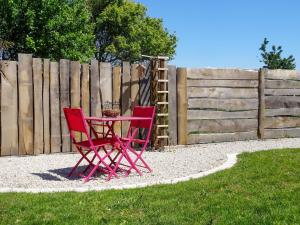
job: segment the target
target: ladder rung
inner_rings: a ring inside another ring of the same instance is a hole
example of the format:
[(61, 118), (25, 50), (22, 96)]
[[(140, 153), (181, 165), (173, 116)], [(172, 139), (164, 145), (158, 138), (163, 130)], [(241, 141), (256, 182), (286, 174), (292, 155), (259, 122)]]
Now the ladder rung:
[(158, 82), (163, 83), (168, 83), (168, 80), (158, 80)]
[(157, 116), (160, 117), (164, 117), (168, 116), (168, 113), (158, 113)]
[(168, 102), (157, 102), (158, 105), (168, 105)]
[(157, 136), (158, 139), (168, 139), (170, 137), (166, 136)]
[(157, 128), (168, 128), (168, 125), (157, 125)]
[(168, 71), (168, 68), (157, 68), (158, 71)]
[(170, 92), (168, 91), (157, 91), (158, 94), (168, 94)]

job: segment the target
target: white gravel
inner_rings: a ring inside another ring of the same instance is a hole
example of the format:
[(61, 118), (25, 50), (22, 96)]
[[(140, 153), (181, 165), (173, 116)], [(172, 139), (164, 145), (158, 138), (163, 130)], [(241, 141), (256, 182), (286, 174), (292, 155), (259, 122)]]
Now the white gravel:
[[(60, 154), (18, 157), (4, 157), (0, 158), (0, 192), (12, 192), (10, 191), (22, 192), (82, 191), (113, 189), (119, 189), (145, 186), (153, 184), (166, 183), (170, 183), (203, 176), (215, 171), (229, 167), (228, 165), (224, 167), (228, 154), (235, 155), (244, 152), (251, 152), (263, 150), (286, 148), (300, 148), (300, 138), (292, 138), (288, 139), (282, 139), (259, 141), (246, 141), (196, 145), (192, 146), (185, 146), (172, 148), (168, 151), (160, 152), (144, 152), (144, 158), (153, 169), (153, 173), (147, 173), (145, 170), (142, 177), (134, 172), (128, 177), (122, 176), (118, 179), (114, 178), (109, 182), (105, 181), (105, 176), (97, 176), (87, 183), (83, 183), (82, 178), (78, 178), (74, 177), (70, 179), (66, 177), (67, 174), (80, 157), (79, 154)], [(234, 159), (232, 159), (231, 165), (234, 165)]]

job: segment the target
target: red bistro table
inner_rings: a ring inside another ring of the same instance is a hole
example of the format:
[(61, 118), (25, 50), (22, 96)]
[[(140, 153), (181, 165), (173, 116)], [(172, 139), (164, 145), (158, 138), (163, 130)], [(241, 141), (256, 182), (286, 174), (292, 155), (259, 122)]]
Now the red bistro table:
[[(136, 167), (135, 162), (131, 159), (127, 150), (127, 149), (131, 147), (128, 145), (132, 144), (129, 142), (124, 146), (119, 136), (115, 134), (114, 128), (114, 124), (117, 122), (124, 121), (147, 121), (147, 120), (151, 121), (153, 119), (150, 117), (144, 117), (124, 116), (120, 116), (116, 117), (85, 117), (85, 119), (91, 128), (94, 135), (98, 138), (98, 134), (95, 128), (95, 126), (99, 126), (99, 125), (107, 127), (107, 129), (106, 133), (103, 133), (103, 138), (110, 138), (111, 136), (112, 142), (112, 146), (113, 148), (117, 148), (119, 152), (113, 159), (108, 155), (108, 157), (111, 161), (111, 162), (114, 166), (114, 171), (118, 170), (122, 159), (125, 158), (128, 162), (130, 164), (130, 168), (134, 169), (141, 175), (139, 171)], [(137, 128), (131, 135), (131, 138), (135, 136), (138, 130)], [(110, 180), (113, 175), (114, 174), (110, 173), (107, 180)], [(117, 161), (116, 160), (119, 155), (120, 153), (121, 155)], [(131, 171), (127, 171), (127, 176), (128, 174)], [(123, 146), (121, 147), (116, 147), (118, 146)]]

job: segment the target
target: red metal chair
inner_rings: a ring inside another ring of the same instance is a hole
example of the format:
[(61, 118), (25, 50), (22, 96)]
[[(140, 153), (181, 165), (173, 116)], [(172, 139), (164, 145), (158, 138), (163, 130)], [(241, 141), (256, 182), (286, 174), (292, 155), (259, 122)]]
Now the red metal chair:
[[(124, 144), (121, 146), (124, 150), (126, 148), (125, 152), (126, 152), (125, 158), (129, 161), (130, 165), (127, 174), (127, 177), (133, 168), (139, 175), (143, 175), (137, 167), (143, 167), (149, 170), (150, 173), (152, 170), (142, 157), (142, 155), (146, 149), (149, 143), (151, 136), (152, 128), (154, 120), (155, 114), (155, 106), (134, 106), (132, 117), (147, 117), (152, 119), (150, 120), (135, 120), (131, 121), (127, 136), (126, 138), (121, 138), (120, 141)], [(135, 143), (137, 145), (141, 146), (140, 151), (138, 151), (131, 145)], [(139, 137), (139, 131), (144, 131), (145, 138)], [(141, 161), (142, 165), (137, 165), (137, 161)], [(134, 156), (134, 158), (128, 154), (130, 153)]]
[[(88, 166), (86, 168), (83, 173), (84, 173), (90, 168), (92, 168), (89, 174), (83, 178), (85, 182), (89, 181), (90, 177), (97, 171), (95, 170), (109, 174), (109, 180), (113, 176), (118, 177), (115, 171), (111, 166), (111, 162), (109, 166), (105, 161), (107, 158), (111, 160), (111, 155), (114, 151), (113, 147), (109, 152), (105, 146), (112, 145), (112, 138), (98, 138), (94, 132), (95, 138), (92, 139), (90, 133), (88, 132), (89, 128), (86, 122), (83, 112), (81, 108), (64, 108), (64, 112), (73, 145), (75, 146), (82, 157), (81, 158), (72, 169), (68, 175), (69, 178), (78, 167), (81, 163), (84, 160), (88, 162)], [(76, 140), (75, 133), (80, 133), (85, 136), (86, 136), (87, 140), (86, 141)], [(101, 148), (103, 150), (104, 156), (100, 156), (100, 152)], [(93, 154), (92, 159), (89, 159), (88, 156), (90, 153)], [(95, 159), (98, 159), (98, 163), (94, 163)], [(100, 168), (100, 164), (104, 166), (104, 168)]]

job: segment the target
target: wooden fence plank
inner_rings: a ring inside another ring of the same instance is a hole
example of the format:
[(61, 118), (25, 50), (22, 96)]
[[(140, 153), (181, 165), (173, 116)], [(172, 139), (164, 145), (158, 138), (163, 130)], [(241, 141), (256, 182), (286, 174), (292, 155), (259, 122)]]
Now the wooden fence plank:
[(60, 121), (60, 112), (59, 91), (59, 66), (57, 62), (51, 62), (50, 65), (50, 112), (51, 112), (50, 116), (51, 116), (50, 122), (51, 128), (51, 153), (57, 153), (61, 151), (61, 142)]
[(89, 116), (90, 114), (90, 69), (89, 64), (82, 64), (82, 71), (81, 88), (81, 95), (82, 107), (85, 114), (85, 115)]
[(90, 76), (91, 82), (91, 109), (90, 107), (91, 116), (101, 116), (102, 114), (101, 102), (100, 93), (100, 79), (99, 68), (99, 64), (97, 60), (92, 60), (91, 63), (91, 78)]
[(280, 70), (267, 70), (267, 72), (265, 76), (266, 79), (287, 80), (300, 80), (300, 73), (299, 71), (291, 70), (282, 70), (278, 69)]
[(176, 66), (173, 66), (169, 65), (168, 68), (168, 78), (169, 82), (168, 87), (169, 94), (168, 95), (168, 103), (169, 101), (168, 110), (169, 115), (168, 122), (169, 142), (170, 145), (177, 145), (177, 81), (176, 70)]
[(295, 128), (300, 127), (300, 114), (299, 117), (266, 117), (265, 122), (265, 128), (275, 129), (276, 128)]
[(188, 101), (188, 105), (189, 109), (215, 109), (231, 111), (248, 110), (258, 109), (258, 99), (216, 99), (204, 98), (202, 99), (189, 99)]
[(50, 139), (50, 60), (48, 59), (44, 59), (43, 66), (43, 124), (44, 144), (44, 152), (45, 154), (49, 154), (51, 151), (50, 147), (51, 143)]
[(1, 156), (14, 156), (18, 155), (18, 113), (17, 78), (17, 63), (14, 61), (0, 61), (0, 66), (2, 69), (3, 74), (1, 74), (1, 151)]
[(187, 93), (187, 69), (185, 68), (177, 68), (177, 98), (178, 96), (177, 101), (178, 123), (178, 144), (181, 145), (185, 145), (188, 143), (187, 136), (187, 108), (188, 104)]
[(259, 95), (258, 97), (259, 101), (259, 106), (258, 125), (258, 135), (260, 139), (264, 139), (264, 135), (265, 135), (264, 131), (265, 121), (265, 111), (266, 107), (265, 90), (265, 76), (267, 72), (267, 70), (265, 69), (260, 69), (259, 72), (259, 87), (258, 91)]
[(44, 142), (43, 137), (43, 98), (42, 100), (43, 92), (43, 80), (42, 67), (43, 67), (42, 63), (42, 59), (38, 58), (34, 58), (33, 61), (33, 72), (34, 102), (34, 154), (39, 154), (43, 153), (43, 146)]
[(188, 136), (188, 144), (208, 143), (215, 142), (228, 142), (232, 141), (249, 140), (253, 140), (257, 139), (257, 131), (251, 131), (249, 132), (227, 133), (222, 133), (216, 134), (218, 133), (208, 134), (192, 134)]
[(292, 128), (288, 129), (265, 129), (265, 138), (287, 138), (300, 137), (300, 128)]
[(190, 79), (201, 79), (216, 80), (220, 79), (221, 80), (232, 80), (234, 79), (239, 80), (258, 80), (258, 73), (259, 72), (250, 70), (230, 69), (187, 69), (187, 78)]
[(21, 155), (34, 154), (33, 147), (33, 91), (32, 68), (32, 54), (18, 54), (19, 64), (18, 71), (19, 93), (19, 154)]
[[(123, 66), (122, 83), (122, 115), (129, 115), (131, 114), (130, 105), (131, 90), (130, 89), (130, 63), (128, 62), (123, 62)], [(122, 135), (125, 136), (127, 135), (129, 124), (128, 122), (122, 122)]]
[(150, 104), (150, 93), (151, 75), (151, 65), (149, 62), (142, 64), (146, 67), (144, 75), (141, 79), (140, 77), (140, 86), (139, 90), (140, 100), (140, 104), (143, 106), (149, 106)]
[(133, 107), (139, 105), (139, 77), (138, 68), (138, 64), (132, 64), (131, 69), (131, 107), (133, 110)]
[(243, 99), (256, 98), (258, 97), (258, 92), (256, 88), (214, 88), (194, 87), (189, 87), (187, 91), (189, 99), (190, 97), (197, 98), (195, 97), (204, 98), (215, 98), (222, 99), (239, 98)]
[(300, 97), (296, 96), (267, 96), (265, 97), (266, 105), (266, 109), (271, 109), (288, 108), (300, 108)]
[(279, 116), (298, 116), (296, 117), (300, 116), (300, 108), (281, 108), (279, 109), (266, 109), (266, 116), (270, 117)]
[[(102, 105), (105, 105), (106, 103), (110, 103), (112, 102), (112, 67), (110, 63), (108, 63), (100, 62), (100, 87), (101, 93)], [(109, 104), (110, 106), (111, 108), (111, 105)]]
[(258, 81), (256, 80), (206, 80), (188, 79), (187, 83), (188, 87), (227, 87), (246, 88), (253, 88), (258, 87)]
[(300, 89), (265, 89), (265, 95), (268, 96), (300, 96)]
[[(120, 106), (121, 94), (121, 67), (114, 67), (113, 70), (113, 97), (114, 109), (122, 111), (121, 110)], [(116, 122), (114, 128), (116, 134), (121, 135), (121, 122)]]
[(199, 132), (200, 133), (222, 133), (241, 132), (252, 131), (257, 130), (258, 126), (258, 124), (257, 119), (224, 119), (222, 120), (212, 119), (210, 120), (188, 120), (188, 132), (191, 133)]
[(201, 120), (210, 119), (253, 119), (258, 117), (258, 110), (240, 111), (235, 111), (230, 112), (226, 111), (222, 111), (202, 110), (188, 110), (188, 120), (203, 119)]
[(293, 89), (295, 88), (300, 89), (300, 81), (283, 80), (266, 80), (265, 83), (267, 90), (268, 88), (273, 89), (286, 89), (288, 88)]
[(60, 119), (61, 124), (62, 138), (62, 152), (69, 152), (70, 150), (70, 143), (69, 132), (68, 128), (64, 114), (63, 108), (70, 107), (70, 62), (69, 60), (61, 59), (60, 62), (60, 99), (61, 107), (60, 111), (61, 115), (61, 121)]

